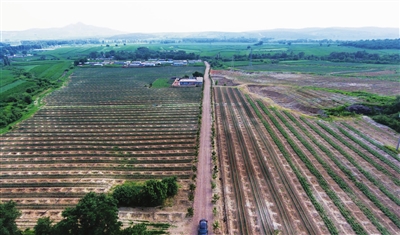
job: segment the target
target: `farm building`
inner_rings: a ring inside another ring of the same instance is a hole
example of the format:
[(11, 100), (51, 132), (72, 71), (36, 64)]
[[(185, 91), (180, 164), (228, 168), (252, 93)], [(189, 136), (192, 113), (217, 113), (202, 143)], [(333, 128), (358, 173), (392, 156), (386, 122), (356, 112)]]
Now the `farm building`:
[(203, 77), (190, 77), (188, 78), (176, 78), (176, 79), (173, 84), (174, 87), (195, 87), (202, 86), (203, 84)]
[(175, 66), (187, 66), (188, 64), (186, 60), (174, 60), (172, 65)]

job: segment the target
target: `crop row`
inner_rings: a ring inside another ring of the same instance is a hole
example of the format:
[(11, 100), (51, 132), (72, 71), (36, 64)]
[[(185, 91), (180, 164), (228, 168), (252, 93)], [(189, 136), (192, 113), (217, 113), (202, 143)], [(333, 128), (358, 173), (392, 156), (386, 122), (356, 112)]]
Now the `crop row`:
[[(9, 156), (17, 156), (20, 158), (30, 158), (43, 157), (45, 156), (49, 158), (60, 157), (77, 157), (75, 158), (84, 157), (91, 157), (95, 158), (102, 157), (120, 157), (125, 155), (127, 157), (145, 157), (149, 159), (155, 158), (159, 158), (177, 156), (183, 156), (194, 155), (195, 151), (193, 148), (193, 150), (177, 151), (161, 151), (157, 152), (151, 151), (144, 151), (132, 152), (134, 151), (123, 152), (123, 154), (116, 154), (115, 152), (95, 151), (79, 151), (63, 152), (59, 151), (59, 152), (55, 151), (51, 152), (42, 151), (32, 152), (26, 152), (25, 155), (21, 155), (14, 152), (10, 153)], [(4, 156), (7, 154), (1, 154)]]
[(73, 141), (79, 141), (80, 143), (97, 141), (110, 142), (115, 141), (116, 143), (130, 141), (138, 141), (136, 140), (145, 141), (163, 141), (165, 138), (170, 140), (181, 139), (188, 139), (193, 136), (183, 133), (178, 133), (180, 132), (165, 134), (165, 133), (158, 135), (153, 135), (154, 133), (147, 133), (149, 134), (144, 133), (144, 135), (130, 135), (122, 133), (119, 135), (110, 136), (109, 140), (102, 140), (101, 135), (97, 136), (61, 136), (63, 137), (55, 136), (46, 136), (42, 137), (28, 136), (24, 136), (23, 139), (13, 136), (9, 135), (4, 138), (0, 138), (3, 144), (5, 142), (11, 142), (8, 144), (13, 144), (13, 142), (18, 143), (18, 141), (26, 141), (31, 142), (36, 141), (40, 143), (44, 141), (48, 142)]
[[(236, 212), (236, 222), (240, 234), (249, 234), (250, 231), (248, 217), (247, 219), (246, 212), (245, 194), (243, 191), (244, 188), (242, 184), (243, 183), (238, 173), (239, 172), (233, 172), (234, 170), (238, 170), (239, 168), (238, 164), (235, 158), (235, 148), (231, 147), (226, 148), (230, 169), (229, 173), (230, 177), (229, 177), (232, 181), (232, 185), (234, 193), (236, 200), (234, 200), (235, 204)], [(228, 118), (223, 106), (219, 105), (218, 112), (221, 118), (216, 120), (223, 125), (222, 129), (226, 144), (235, 143), (229, 129), (228, 121), (227, 123)], [(222, 102), (222, 95), (220, 92), (216, 92), (216, 96), (217, 102)]]
[[(375, 205), (399, 227), (400, 225), (400, 221), (398, 217), (392, 212), (370, 191), (368, 186), (367, 186), (356, 178), (351, 171), (341, 164), (339, 160), (334, 160), (337, 158), (333, 157), (332, 159), (336, 164), (355, 184)], [(305, 118), (301, 117), (302, 121), (305, 123), (333, 147), (351, 163), (370, 181), (376, 186), (385, 194), (390, 194), (387, 189), (385, 189), (383, 185), (368, 172), (361, 167), (350, 155), (345, 151), (341, 147), (331, 140), (331, 138), (326, 135), (306, 120)]]
[[(246, 119), (247, 115), (243, 112), (242, 108), (245, 104), (240, 104), (233, 93), (233, 89), (223, 89), (223, 93), (225, 94), (225, 101), (229, 104), (236, 104), (234, 109), (232, 105), (228, 105), (230, 115), (236, 134), (240, 148), (241, 158), (245, 166), (245, 170), (251, 186), (253, 198), (260, 221), (260, 227), (265, 234), (273, 234), (273, 222), (271, 217), (272, 213), (266, 210), (267, 206), (265, 201), (263, 198), (261, 189), (258, 184), (257, 179), (253, 173), (254, 169), (251, 159), (255, 157), (259, 159), (262, 155), (259, 150), (258, 146), (255, 145), (256, 141), (252, 134), (252, 132), (249, 127), (248, 121)], [(277, 206), (281, 211), (280, 216), (283, 216), (284, 229), (294, 233), (293, 223), (287, 223), (288, 217), (285, 216), (284, 210), (278, 200), (278, 195), (274, 194), (276, 192), (271, 192), (272, 199)], [(248, 153), (254, 151), (254, 157)], [(245, 128), (245, 130), (241, 130), (241, 126)], [(244, 125), (239, 125), (240, 121)]]
[[(316, 123), (336, 139), (356, 153), (365, 160), (372, 165), (378, 170), (390, 177), (390, 178), (397, 186), (399, 180), (397, 176), (394, 175), (385, 168), (377, 163), (371, 158), (369, 157), (358, 149), (345, 140), (339, 135), (334, 131), (327, 126), (319, 122)], [(369, 178), (373, 178), (367, 171), (364, 170), (362, 171), (368, 174), (364, 174), (368, 179), (367, 175), (371, 177), (368, 178), (376, 185), (380, 185), (382, 187), (379, 187), (383, 193), (384, 193), (391, 199), (396, 201), (395, 196), (392, 195), (389, 191), (384, 188), (382, 183), (378, 180), (374, 178), (372, 180)], [(350, 157), (348, 159), (352, 159), (352, 163), (356, 161), (351, 157), (352, 156), (346, 155)]]
[(15, 174), (10, 174), (9, 172), (5, 172), (0, 175), (0, 178), (9, 180), (13, 179), (15, 180), (20, 179), (22, 180), (27, 178), (32, 179), (44, 179), (42, 178), (51, 179), (70, 179), (74, 177), (78, 177), (81, 179), (102, 179), (106, 178), (111, 179), (139, 180), (155, 179), (159, 179), (166, 176), (176, 176), (180, 179), (189, 179), (191, 176), (191, 171), (183, 172), (155, 172), (149, 173), (126, 171), (121, 172), (117, 171), (105, 171), (101, 172), (95, 171), (87, 172), (79, 171), (75, 171), (63, 172), (55, 171), (53, 172), (46, 172), (46, 174), (42, 174), (39, 172), (25, 172), (25, 174), (21, 174), (20, 172), (12, 172)]
[(372, 144), (376, 147), (380, 149), (388, 154), (393, 158), (400, 162), (400, 157), (399, 159), (398, 154), (381, 145), (381, 144), (376, 143), (375, 141), (365, 135), (361, 132), (350, 125), (344, 122), (341, 123), (341, 124), (364, 139), (365, 140)]
[(128, 137), (132, 138), (133, 137), (137, 137), (141, 138), (144, 136), (151, 138), (166, 135), (182, 134), (186, 135), (195, 133), (197, 131), (194, 129), (184, 129), (169, 131), (171, 130), (164, 130), (160, 131), (159, 129), (156, 131), (151, 132), (145, 131), (126, 131), (122, 130), (110, 132), (99, 132), (94, 135), (90, 132), (78, 132), (80, 133), (73, 132), (71, 133), (67, 132), (63, 133), (59, 133), (53, 132), (55, 133), (41, 132), (42, 133), (34, 132), (30, 132), (29, 134), (21, 132), (10, 132), (4, 135), (4, 139), (7, 139), (17, 137), (26, 138), (39, 137), (44, 139), (63, 138), (108, 138), (112, 138), (111, 139), (115, 138)]
[(145, 160), (139, 160), (135, 159), (129, 160), (120, 160), (118, 157), (114, 160), (89, 159), (73, 159), (65, 160), (67, 159), (53, 160), (46, 160), (28, 159), (23, 161), (19, 158), (13, 159), (8, 159), (5, 161), (1, 159), (3, 168), (6, 165), (26, 163), (29, 164), (35, 163), (33, 164), (59, 164), (61, 160), (65, 164), (78, 164), (101, 163), (106, 163), (111, 164), (109, 163), (130, 164), (182, 164), (191, 162), (194, 158), (192, 157), (173, 159), (169, 157), (164, 159), (151, 159), (149, 158)]
[[(269, 169), (263, 157), (263, 153), (259, 147), (254, 145), (257, 143), (257, 139), (260, 139), (263, 144), (262, 146), (269, 150), (268, 151), (273, 162), (274, 166), (277, 170), (294, 208), (295, 208), (300, 220), (309, 234), (317, 234), (317, 232), (309, 218), (303, 205), (296, 194), (290, 182), (284, 173), (282, 166), (277, 160), (277, 155), (271, 151), (271, 146), (265, 139), (264, 134), (250, 109), (243, 96), (237, 89), (230, 89), (231, 94), (234, 90), (236, 97), (239, 97), (240, 103), (244, 110), (240, 115), (244, 117), (248, 117), (248, 119), (255, 132), (257, 133), (259, 138), (255, 136), (251, 135), (251, 142), (253, 146), (253, 150), (256, 152), (255, 156), (257, 160), (257, 165), (261, 168), (264, 179), (263, 181), (267, 183), (268, 187), (271, 191), (272, 198), (274, 203), (278, 208), (279, 214), (282, 218), (282, 223), (284, 224), (284, 228), (287, 233), (296, 233), (293, 223), (288, 223), (291, 219), (279, 192), (282, 190), (269, 179), (273, 178)], [(244, 125), (248, 131), (248, 134), (252, 132), (249, 127), (251, 125)], [(235, 102), (239, 104), (239, 103), (236, 99)]]
[[(363, 143), (363, 142), (356, 138), (348, 132), (342, 128), (341, 127), (337, 127), (339, 131), (354, 142), (358, 144), (361, 147), (366, 150), (370, 153), (375, 157), (380, 160), (386, 164), (391, 168), (398, 173), (400, 173), (400, 168), (398, 167), (392, 162), (378, 152), (374, 150), (367, 145)], [(398, 185), (400, 185), (400, 180), (395, 178), (394, 182)]]
[(292, 160), (290, 154), (286, 149), (284, 145), (272, 128), (267, 121), (266, 121), (256, 105), (248, 95), (247, 99), (250, 104), (267, 131), (285, 159), (296, 176), (302, 187), (309, 198), (311, 202), (324, 222), (328, 230), (332, 234), (338, 234), (338, 231), (336, 227), (321, 204), (317, 200), (305, 176), (303, 176), (300, 170), (296, 166)]
[[(191, 144), (195, 141), (191, 140), (187, 140), (179, 138), (164, 138), (166, 139), (153, 140), (155, 139), (147, 140), (133, 140), (115, 141), (105, 140), (99, 142), (95, 140), (91, 141), (84, 140), (80, 141), (60, 141), (62, 140), (56, 141), (46, 141), (46, 146), (49, 146), (58, 145), (56, 146), (65, 145), (77, 144), (82, 145), (90, 145), (97, 146), (101, 145), (106, 146), (123, 146), (140, 145), (153, 144), (151, 145), (164, 144)], [(18, 141), (20, 142), (2, 140), (2, 143), (8, 142), (12, 146), (27, 146), (31, 147), (38, 146), (43, 146), (43, 141)]]
[[(306, 148), (321, 165), (329, 175), (337, 184), (353, 201), (360, 209), (366, 216), (377, 228), (381, 233), (388, 234), (388, 232), (378, 221), (374, 214), (367, 208), (366, 204), (363, 203), (356, 198), (355, 194), (351, 188), (333, 169), (328, 163), (324, 161), (324, 160), (304, 137), (276, 110), (272, 109), (275, 114), (287, 127)], [(301, 129), (303, 134), (310, 138), (312, 142), (318, 146), (326, 155), (329, 155), (330, 159), (334, 160), (335, 162), (340, 164), (339, 168), (342, 169), (344, 168), (331, 152), (326, 148), (322, 145), (313, 137), (308, 132), (305, 128), (301, 126), (289, 112), (285, 112), (286, 116), (292, 121)], [(346, 171), (350, 173), (347, 168), (346, 167)]]
[(156, 151), (163, 150), (183, 150), (192, 148), (195, 145), (192, 143), (188, 144), (174, 143), (169, 143), (147, 144), (125, 145), (119, 145), (117, 150), (111, 147), (112, 146), (103, 145), (100, 143), (96, 145), (58, 145), (60, 146), (55, 145), (33, 146), (21, 146), (3, 147), (1, 152), (12, 151), (17, 152), (41, 150), (50, 151), (54, 150), (55, 151), (65, 151), (72, 150), (77, 151), (81, 150), (90, 151), (100, 150), (119, 151), (133, 151), (152, 150)]
[(71, 187), (98, 187), (105, 186), (108, 184), (103, 184), (88, 182), (38, 182), (34, 183), (2, 183), (1, 188), (5, 188), (9, 189), (16, 188), (36, 188), (55, 187), (60, 187), (64, 188)]
[(296, 153), (299, 158), (304, 162), (306, 166), (309, 170), (316, 178), (318, 182), (321, 187), (326, 193), (352, 228), (357, 234), (368, 234), (365, 230), (352, 214), (351, 212), (345, 205), (337, 194), (331, 187), (320, 172), (318, 170), (306, 155), (289, 135), (275, 118), (275, 117), (270, 114), (269, 110), (265, 107), (263, 103), (259, 102), (259, 104), (264, 112), (265, 112), (277, 128), (286, 139), (289, 144)]

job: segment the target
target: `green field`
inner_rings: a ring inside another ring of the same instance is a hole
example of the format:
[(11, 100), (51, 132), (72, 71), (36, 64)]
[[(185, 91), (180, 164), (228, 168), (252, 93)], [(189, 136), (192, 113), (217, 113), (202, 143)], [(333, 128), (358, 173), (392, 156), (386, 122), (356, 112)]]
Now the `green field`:
[(15, 81), (15, 79), (16, 79), (11, 70), (7, 69), (2, 69), (1, 72), (0, 87), (3, 87)]
[(366, 75), (360, 75), (357, 73), (362, 73), (384, 71), (393, 71), (393, 74), (389, 74), (377, 76), (373, 77), (376, 79), (383, 79), (395, 81), (398, 80), (399, 67), (395, 65), (381, 65), (358, 63), (338, 63), (326, 61), (318, 61), (300, 60), (298, 61), (282, 61), (277, 64), (257, 62), (252, 61), (252, 66), (249, 65), (249, 61), (232, 62), (228, 62), (224, 63), (226, 66), (237, 69), (249, 71), (265, 71), (280, 72), (303, 73), (323, 75), (329, 74), (332, 75), (348, 76), (367, 77)]
[(21, 84), (27, 82), (23, 80), (18, 80), (14, 82), (1, 87), (0, 90), (0, 94), (9, 90), (15, 87), (16, 87)]
[(168, 78), (160, 78), (156, 80), (152, 83), (152, 88), (161, 88), (170, 87), (173, 80)]
[[(182, 43), (154, 44), (112, 43), (107, 44), (63, 46), (41, 51), (37, 50), (29, 52), (32, 56), (13, 58), (10, 67), (2, 67), (0, 90), (1, 107), (4, 111), (17, 106), (22, 110), (26, 109), (28, 104), (17, 104), (5, 102), (12, 100), (16, 97), (32, 96), (31, 101), (39, 98), (44, 93), (60, 87), (75, 70), (74, 60), (90, 56), (91, 52), (132, 52), (141, 47), (145, 47), (155, 51), (168, 51), (192, 53), (209, 62), (218, 61), (221, 67), (214, 66), (213, 69), (232, 69), (250, 72), (266, 71), (282, 73), (300, 73), (324, 76), (334, 76), (393, 81), (399, 81), (398, 75), (400, 71), (398, 64), (374, 64), (324, 61), (320, 60), (286, 60), (258, 59), (262, 56), (279, 54), (298, 55), (301, 51), (306, 56), (327, 56), (334, 52), (354, 53), (358, 51), (364, 51), (371, 54), (376, 54), (380, 56), (398, 54), (398, 50), (377, 50), (363, 49), (346, 46), (340, 46), (336, 43), (290, 43), (267, 43), (257, 46), (252, 43), (211, 43)], [(168, 78), (190, 76), (194, 71), (204, 72), (204, 64), (197, 64), (186, 67), (161, 66), (154, 69), (150, 68), (127, 68), (127, 71), (132, 78), (144, 77), (141, 85), (154, 88), (169, 87), (171, 82)], [(111, 74), (106, 69), (87, 67), (88, 70), (96, 71), (96, 76), (107, 76), (111, 79), (120, 76), (121, 71), (117, 69)], [(112, 65), (116, 68), (120, 68), (120, 65)], [(252, 52), (252, 58), (251, 63), (249, 57)]]

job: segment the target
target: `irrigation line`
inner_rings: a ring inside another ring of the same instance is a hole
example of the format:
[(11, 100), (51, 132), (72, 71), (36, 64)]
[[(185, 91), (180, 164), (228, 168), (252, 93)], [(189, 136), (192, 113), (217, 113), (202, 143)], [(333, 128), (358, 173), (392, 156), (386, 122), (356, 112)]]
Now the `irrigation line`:
[[(237, 172), (233, 172), (232, 169), (234, 170), (239, 169), (237, 165), (236, 159), (234, 158), (235, 154), (235, 150), (233, 145), (227, 147), (227, 154), (229, 161), (230, 165), (231, 163), (230, 169), (231, 167), (230, 173), (233, 185), (234, 193), (236, 199), (237, 217), (238, 215), (237, 221), (239, 229), (239, 234), (250, 234), (249, 232), (250, 230), (248, 226), (249, 224), (245, 215), (246, 205), (244, 198), (244, 194), (242, 190), (241, 180)], [(219, 107), (221, 118), (220, 122), (222, 123), (223, 127), (224, 135), (226, 139), (226, 143), (233, 143), (232, 137), (229, 131), (229, 126), (227, 122), (227, 117), (224, 108), (221, 92), (216, 92), (220, 104)]]
[[(298, 214), (302, 223), (306, 229), (308, 234), (317, 234), (319, 233), (309, 218), (309, 216), (306, 212), (308, 208), (304, 208), (303, 204), (298, 198), (294, 189), (287, 178), (285, 171), (279, 161), (278, 161), (276, 153), (272, 149), (271, 145), (264, 137), (263, 139), (264, 133), (260, 130), (262, 129), (251, 111), (244, 98), (242, 94), (236, 89), (236, 94), (240, 99), (243, 106), (252, 125), (259, 135), (264, 147), (266, 148), (269, 154), (270, 158), (273, 162), (275, 168), (276, 168), (280, 178)], [(263, 159), (259, 149), (255, 147), (258, 153), (256, 155), (260, 166), (263, 171), (264, 177), (267, 179), (272, 177), (268, 167)], [(290, 217), (287, 213), (286, 208), (282, 205), (282, 200), (276, 197), (275, 201), (283, 216), (285, 221), (290, 221)], [(277, 186), (268, 180), (266, 180), (270, 185), (269, 187), (273, 190), (276, 195), (273, 196), (279, 195), (279, 189), (277, 189)], [(290, 224), (291, 231), (286, 231), (292, 234), (296, 232), (292, 229)]]
[[(232, 103), (231, 98), (237, 104), (238, 104), (236, 100), (232, 98), (233, 94), (228, 94), (227, 90), (230, 91), (232, 90), (229, 88), (225, 88), (223, 92), (226, 100), (228, 100), (227, 104), (229, 108), (230, 116), (232, 118), (233, 124), (235, 127), (236, 136), (238, 140), (240, 149), (241, 149), (242, 157), (246, 170), (247, 176), (249, 180), (251, 185), (253, 198), (256, 204), (256, 208), (261, 221), (260, 226), (265, 234), (273, 234), (274, 232), (273, 221), (267, 209), (268, 208), (263, 199), (262, 194), (254, 176), (252, 167), (251, 166), (250, 157), (248, 153), (248, 150), (246, 146), (246, 142), (241, 129), (238, 121), (235, 117), (239, 116), (235, 112), (234, 107), (230, 104)], [(241, 116), (243, 114), (240, 112)], [(243, 125), (246, 127), (248, 125)], [(288, 222), (287, 220), (283, 222)], [(239, 108), (236, 109), (239, 110)]]

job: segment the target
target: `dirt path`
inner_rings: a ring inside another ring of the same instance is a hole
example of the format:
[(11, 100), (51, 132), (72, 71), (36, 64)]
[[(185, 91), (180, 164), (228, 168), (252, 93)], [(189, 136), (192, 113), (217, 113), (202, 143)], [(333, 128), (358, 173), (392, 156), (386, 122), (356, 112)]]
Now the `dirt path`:
[(205, 61), (206, 69), (204, 75), (204, 85), (203, 98), (202, 117), (200, 139), (200, 144), (198, 161), (197, 174), (194, 208), (194, 215), (192, 221), (193, 226), (192, 227), (191, 234), (197, 234), (198, 223), (200, 219), (208, 219), (208, 224), (209, 234), (212, 234), (212, 218), (213, 220), (212, 210), (213, 206), (211, 202), (212, 197), (211, 180), (211, 170), (212, 166), (211, 157), (211, 123), (210, 82), (209, 73), (210, 65)]

